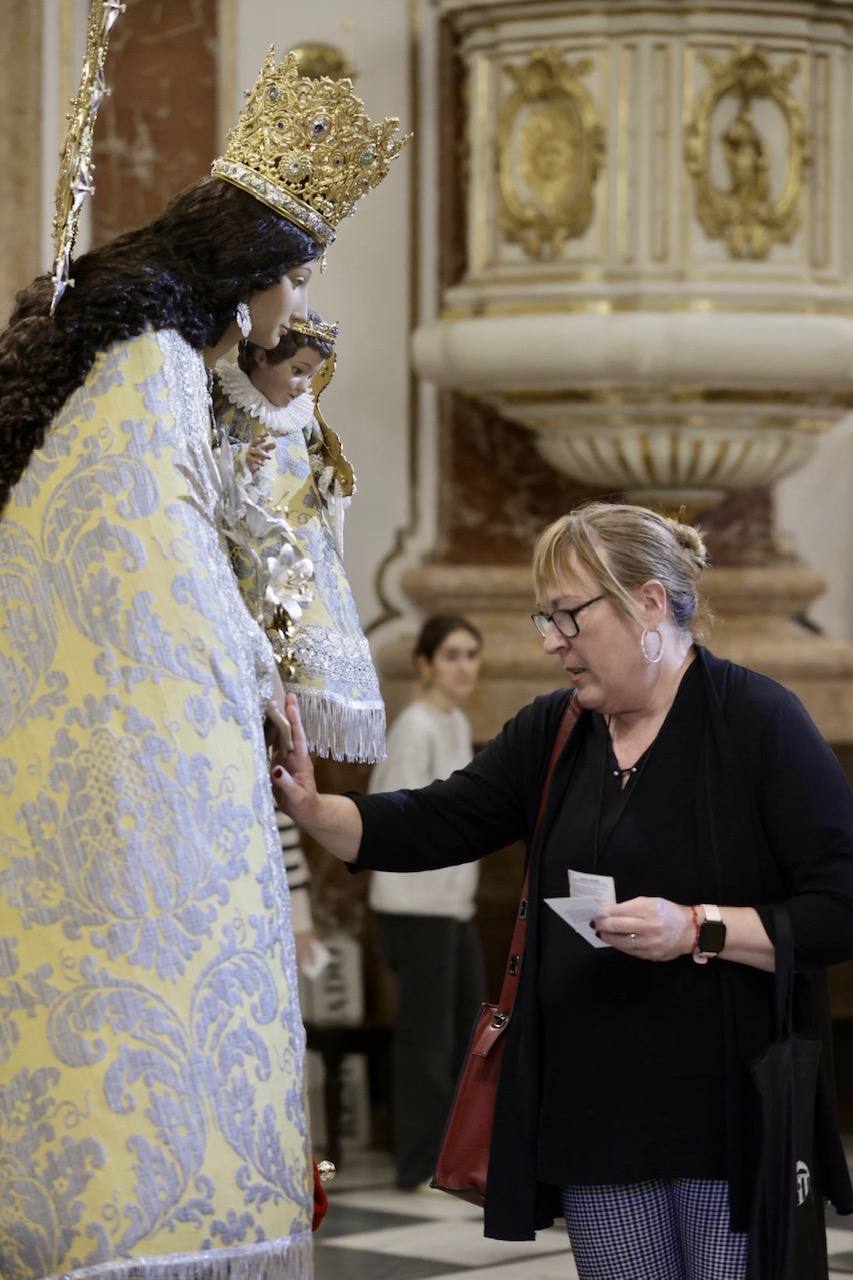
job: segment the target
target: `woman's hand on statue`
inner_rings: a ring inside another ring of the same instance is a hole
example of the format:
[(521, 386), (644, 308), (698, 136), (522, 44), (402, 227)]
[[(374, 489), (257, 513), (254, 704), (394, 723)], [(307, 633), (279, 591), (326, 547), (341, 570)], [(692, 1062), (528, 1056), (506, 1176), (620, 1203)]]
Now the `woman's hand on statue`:
[(638, 897), (609, 907), (606, 914), (595, 917), (594, 926), (600, 938), (615, 948), (639, 959), (658, 961), (668, 961), (692, 952), (695, 939), (695, 929), (690, 908), (661, 898)]
[(246, 451), (246, 464), (254, 476), (275, 448), (275, 442), (265, 433), (255, 439)]
[(312, 761), (309, 754), (296, 696), (290, 692), (285, 697), (284, 718), (274, 704), (268, 704), (268, 714), (271, 720), (278, 724), (285, 738), (284, 729), (290, 730), (291, 746), (289, 751), (274, 751), (272, 759), (272, 778), (278, 806), (285, 813), (301, 828), (310, 829), (318, 807), (318, 797)]
[(274, 752), (272, 760), (272, 783), (279, 808), (330, 853), (346, 862), (354, 862), (357, 858), (363, 831), (360, 810), (351, 798), (332, 794), (318, 794), (312, 765), (296, 696), (288, 692), (285, 701), (285, 718), (272, 703), (268, 704), (268, 716), (275, 723), (282, 719), (291, 733), (291, 747)]

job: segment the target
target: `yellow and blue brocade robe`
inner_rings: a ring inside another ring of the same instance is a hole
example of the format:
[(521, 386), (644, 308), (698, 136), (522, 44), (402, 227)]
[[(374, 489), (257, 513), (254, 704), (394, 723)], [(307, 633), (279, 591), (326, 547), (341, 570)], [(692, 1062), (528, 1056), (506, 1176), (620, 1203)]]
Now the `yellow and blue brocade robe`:
[(209, 400), (202, 358), (174, 333), (160, 331), (111, 346), (58, 414), (0, 516), (0, 1273), (4, 1280), (70, 1276), (75, 1280), (250, 1280), (303, 1280), (311, 1275), (312, 1185), (303, 1090), (304, 1035), (298, 1004), (289, 899), (282, 866), (262, 731), (262, 706), (270, 687), (273, 654), (243, 605), (217, 525), (218, 493), (210, 446)]

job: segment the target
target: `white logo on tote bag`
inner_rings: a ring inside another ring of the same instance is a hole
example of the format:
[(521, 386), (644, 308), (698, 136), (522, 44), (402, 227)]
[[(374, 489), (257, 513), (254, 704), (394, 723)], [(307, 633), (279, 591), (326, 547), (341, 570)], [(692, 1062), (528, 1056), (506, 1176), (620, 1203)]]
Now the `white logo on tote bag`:
[(806, 1163), (802, 1161), (798, 1161), (796, 1165), (796, 1177), (797, 1201), (798, 1207), (802, 1206), (808, 1198), (810, 1191), (810, 1172)]

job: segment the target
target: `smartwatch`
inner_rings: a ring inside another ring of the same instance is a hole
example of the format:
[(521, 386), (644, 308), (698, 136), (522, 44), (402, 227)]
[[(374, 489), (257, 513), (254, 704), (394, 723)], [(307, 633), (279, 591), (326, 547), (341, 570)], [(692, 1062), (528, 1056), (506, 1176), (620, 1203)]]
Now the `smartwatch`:
[(697, 946), (693, 954), (693, 959), (698, 963), (706, 963), (711, 958), (718, 956), (725, 946), (726, 936), (726, 926), (722, 919), (721, 913), (718, 906), (709, 904), (702, 904), (701, 909), (704, 915), (704, 922), (699, 926)]

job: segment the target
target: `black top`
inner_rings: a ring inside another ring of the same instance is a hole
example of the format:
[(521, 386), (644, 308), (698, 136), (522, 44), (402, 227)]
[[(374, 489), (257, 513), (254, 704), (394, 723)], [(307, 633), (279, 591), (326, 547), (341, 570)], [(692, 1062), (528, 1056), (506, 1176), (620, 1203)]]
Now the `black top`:
[[(825, 965), (853, 958), (853, 797), (837, 761), (796, 697), (777, 682), (699, 649), (696, 662), (705, 698), (698, 767), (689, 792), (695, 808), (696, 845), (692, 853), (696, 902), (755, 906), (772, 940), (776, 921), (768, 904), (784, 902), (790, 914), (798, 973), (795, 986), (796, 1030), (826, 1038), (816, 1122), (815, 1181), (841, 1212), (853, 1212), (853, 1194), (834, 1112)], [(524, 707), (465, 769), (420, 790), (354, 797), (363, 819), (363, 837), (354, 869), (423, 870), (470, 861), (523, 838), (528, 841), (531, 868), (527, 947), (514, 1010), (506, 1031), (492, 1134), (484, 1224), (487, 1237), (528, 1240), (560, 1214), (558, 1189), (538, 1174), (542, 1065), (539, 999), (539, 937), (542, 926), (540, 851), (549, 841), (569, 779), (572, 741), (557, 763), (543, 823), (536, 833), (536, 815), (551, 748), (569, 696), (563, 689)], [(701, 969), (720, 986), (725, 1077), (725, 1151), (734, 1231), (748, 1229), (758, 1148), (758, 1113), (749, 1064), (765, 1049), (773, 986), (772, 975), (731, 961), (716, 960)], [(605, 1069), (604, 1055), (581, 1027), (571, 1052), (588, 1056), (594, 1069)], [(678, 964), (634, 961), (653, 984), (659, 971)], [(679, 1049), (681, 1066), (692, 1060), (689, 1044)], [(631, 1105), (623, 1090), (614, 1107)]]
[[(542, 908), (538, 970), (543, 1052), (538, 1171), (541, 1179), (557, 1185), (630, 1182), (655, 1177), (724, 1178), (725, 1172), (721, 995), (715, 961), (700, 967), (688, 956), (657, 965), (615, 951), (592, 948), (547, 906)], [(571, 743), (572, 762), (569, 784), (542, 853), (541, 898), (567, 895), (569, 868), (614, 876), (617, 900), (654, 895), (690, 905), (700, 899), (692, 861), (697, 845), (695, 793), (706, 699), (695, 662), (685, 673), (675, 701), (653, 745), (622, 790), (604, 718), (588, 713), (581, 717)]]

